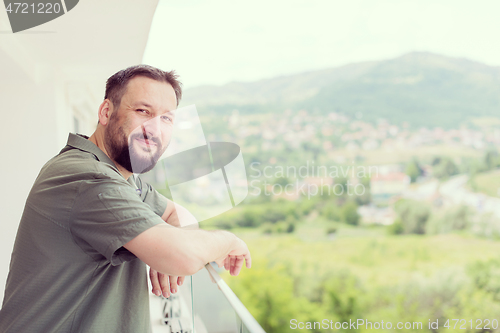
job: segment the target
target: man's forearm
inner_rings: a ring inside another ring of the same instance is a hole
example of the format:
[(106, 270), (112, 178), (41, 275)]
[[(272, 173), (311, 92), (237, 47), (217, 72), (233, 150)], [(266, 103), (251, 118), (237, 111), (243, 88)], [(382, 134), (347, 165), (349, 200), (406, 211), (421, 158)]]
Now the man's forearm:
[(229, 254), (237, 256), (249, 255), (245, 243), (230, 232), (224, 231), (186, 230), (179, 228), (173, 228), (164, 224), (149, 229), (135, 238), (124, 246), (154, 269), (162, 273), (172, 275), (192, 275), (202, 268), (207, 262), (224, 260)]

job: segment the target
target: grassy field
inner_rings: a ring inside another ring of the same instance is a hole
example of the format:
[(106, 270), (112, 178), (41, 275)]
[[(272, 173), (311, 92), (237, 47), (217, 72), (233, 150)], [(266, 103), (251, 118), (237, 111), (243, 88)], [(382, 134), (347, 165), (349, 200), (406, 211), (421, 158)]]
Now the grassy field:
[[(305, 267), (312, 265), (316, 267), (315, 272), (319, 277), (331, 271), (348, 270), (364, 280), (374, 282), (378, 285), (384, 284), (391, 285), (398, 282), (407, 280), (416, 275), (430, 277), (444, 270), (452, 270), (463, 271), (467, 265), (478, 260), (484, 260), (500, 257), (500, 242), (482, 239), (472, 236), (453, 234), (430, 236), (411, 235), (391, 236), (385, 235), (383, 228), (343, 228), (332, 236), (326, 236), (322, 228), (309, 228), (302, 226), (292, 235), (265, 235), (255, 232), (236, 232), (240, 237), (246, 241), (255, 258), (254, 263), (255, 267), (264, 264), (287, 262), (291, 263), (294, 271), (298, 273)], [(258, 262), (261, 258), (265, 258), (263, 263)]]
[(475, 175), (473, 180), (474, 184), (473, 188), (474, 188), (476, 192), (480, 192), (494, 197), (499, 197), (498, 192), (500, 188), (500, 170), (494, 170), (492, 171)]
[[(328, 223), (313, 219), (299, 225), (293, 234), (279, 234), (265, 235), (258, 229), (239, 229), (234, 231), (249, 244), (254, 263), (251, 270), (244, 269), (239, 277), (223, 276), (251, 312), (268, 332), (290, 332), (288, 321), (295, 316), (307, 320), (362, 318), (373, 320), (397, 321), (414, 320), (427, 323), (428, 319), (439, 318), (492, 319), (500, 313), (500, 302), (492, 300), (491, 295), (475, 288), (470, 275), (470, 267), (476, 263), (500, 258), (500, 243), (464, 234), (429, 235), (387, 235), (385, 227), (351, 227), (339, 224), (336, 234), (326, 236), (325, 229)], [(440, 327), (439, 332), (479, 332), (482, 330), (451, 330)], [(359, 329), (355, 332), (367, 332), (372, 330)], [(424, 326), (423, 331), (431, 331)], [(423, 330), (403, 330), (418, 332)]]

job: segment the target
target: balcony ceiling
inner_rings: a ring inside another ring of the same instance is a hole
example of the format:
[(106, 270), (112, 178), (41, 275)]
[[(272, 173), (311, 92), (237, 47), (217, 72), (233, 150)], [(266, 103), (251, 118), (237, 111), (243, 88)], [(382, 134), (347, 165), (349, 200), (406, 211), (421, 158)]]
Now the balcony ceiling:
[(147, 41), (150, 27), (158, 0), (141, 1), (133, 0), (85, 0), (79, 2), (75, 8), (55, 20), (19, 33), (12, 34), (7, 15), (4, 9), (0, 8), (0, 81), (22, 79), (27, 77), (35, 81), (51, 75), (64, 75), (65, 79), (101, 81), (118, 70), (141, 62)]

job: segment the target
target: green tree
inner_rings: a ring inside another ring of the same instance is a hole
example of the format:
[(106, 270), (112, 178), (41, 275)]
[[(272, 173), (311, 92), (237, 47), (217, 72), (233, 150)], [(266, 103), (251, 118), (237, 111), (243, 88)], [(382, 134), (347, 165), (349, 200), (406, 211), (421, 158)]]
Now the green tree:
[(366, 205), (370, 203), (371, 201), (370, 179), (369, 177), (365, 177), (360, 179), (360, 183), (363, 185), (364, 193), (360, 195), (356, 195), (355, 200), (358, 205)]
[(407, 165), (405, 173), (410, 177), (411, 181), (411, 182), (415, 182), (417, 178), (421, 176), (423, 174), (423, 170), (420, 166), (420, 165), (416, 159), (412, 159), (412, 161)]
[(284, 187), (290, 183), (289, 179), (285, 177), (280, 177), (275, 179), (275, 184), (278, 184), (282, 186), (283, 187)]
[(324, 307), (328, 309), (328, 312), (332, 313), (337, 317), (339, 322), (349, 322), (349, 320), (355, 320), (362, 317), (362, 299), (365, 297), (360, 284), (357, 280), (355, 276), (347, 273), (341, 273), (325, 281), (321, 286), (323, 297), (322, 302)]
[(433, 164), (433, 174), (438, 178), (449, 178), (449, 177), (459, 173), (459, 170), (457, 166), (453, 161), (453, 160), (448, 157), (444, 157), (436, 160), (436, 164)]
[(273, 204), (275, 205), (268, 206), (265, 211), (263, 216), (260, 217), (272, 223), (276, 223), (278, 221), (285, 220), (287, 215), (287, 212), (282, 205), (277, 205)]
[[(334, 178), (334, 187), (336, 192), (338, 193), (342, 193), (343, 196), (347, 195), (349, 189), (347, 184), (348, 182), (347, 178), (341, 176), (341, 177)], [(341, 185), (342, 189), (342, 192), (340, 189), (340, 187)]]
[(238, 226), (245, 227), (256, 227), (260, 225), (262, 220), (262, 218), (257, 210), (252, 207), (248, 207), (243, 213), (244, 214), (240, 214), (236, 222)]
[(495, 301), (500, 302), (500, 258), (492, 259), (486, 261), (478, 261), (472, 264), (467, 267), (467, 272), (469, 276), (471, 276), (476, 287), (487, 292), (492, 296)]
[(342, 221), (348, 224), (353, 225), (358, 225), (359, 223), (360, 217), (357, 211), (358, 207), (354, 201), (348, 201), (342, 206), (341, 211), (341, 215)]
[(340, 221), (341, 219), (341, 214), (340, 209), (333, 200), (330, 200), (325, 203), (320, 212), (322, 216), (326, 218), (331, 221)]
[(266, 332), (281, 333), (290, 332), (290, 319), (293, 318), (303, 322), (308, 321), (320, 321), (324, 315), (318, 306), (310, 302), (305, 298), (294, 295), (294, 281), (289, 273), (282, 264), (280, 265), (268, 268), (265, 260), (259, 260), (260, 266), (254, 265), (251, 270), (247, 270), (236, 279), (228, 281), (229, 285)]
[(486, 169), (487, 170), (491, 170), (499, 166), (500, 166), (500, 157), (497, 150), (490, 150), (485, 154), (484, 158), (484, 162)]

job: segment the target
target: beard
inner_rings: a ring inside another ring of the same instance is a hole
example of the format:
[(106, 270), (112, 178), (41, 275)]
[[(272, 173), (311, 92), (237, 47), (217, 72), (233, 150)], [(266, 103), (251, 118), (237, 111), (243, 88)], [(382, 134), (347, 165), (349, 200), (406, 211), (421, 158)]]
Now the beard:
[[(118, 164), (131, 173), (140, 174), (145, 173), (153, 169), (166, 148), (162, 148), (161, 141), (158, 137), (148, 135), (143, 125), (139, 128), (134, 130), (128, 137), (123, 127), (119, 125), (119, 118), (117, 112), (113, 112), (110, 118), (109, 123), (105, 130), (105, 145), (108, 153), (113, 161)], [(138, 146), (138, 140), (142, 140), (154, 143), (154, 145)]]

